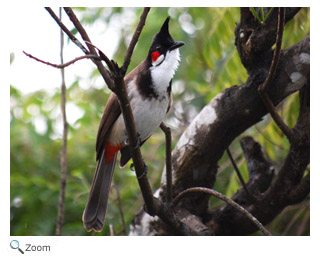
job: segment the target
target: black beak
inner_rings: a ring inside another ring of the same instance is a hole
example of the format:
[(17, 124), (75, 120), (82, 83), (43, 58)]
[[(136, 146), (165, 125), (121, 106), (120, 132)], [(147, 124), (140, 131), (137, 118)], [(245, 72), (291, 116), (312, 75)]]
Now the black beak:
[(171, 51), (184, 45), (185, 43), (181, 41), (178, 41), (174, 43), (169, 49), (169, 51)]

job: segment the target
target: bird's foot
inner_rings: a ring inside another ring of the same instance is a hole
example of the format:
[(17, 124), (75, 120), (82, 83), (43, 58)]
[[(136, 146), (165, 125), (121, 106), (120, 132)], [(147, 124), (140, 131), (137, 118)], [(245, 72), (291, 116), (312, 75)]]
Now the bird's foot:
[[(137, 179), (140, 179), (144, 177), (145, 176), (146, 176), (148, 169), (148, 168), (144, 160), (145, 159), (141, 159), (143, 160), (144, 168), (143, 173), (139, 176), (137, 176)], [(135, 167), (133, 162), (130, 166), (130, 170), (133, 171), (135, 171)]]
[[(138, 131), (137, 133), (137, 141), (135, 146), (134, 147), (135, 150), (139, 145), (140, 147), (141, 141), (142, 143), (141, 135)], [(125, 135), (125, 139), (124, 143), (125, 145), (129, 145), (129, 142), (128, 137), (129, 136)]]
[(139, 180), (143, 178), (143, 177), (147, 175), (148, 168), (144, 160), (143, 159), (144, 166), (143, 173), (139, 176), (136, 178)]

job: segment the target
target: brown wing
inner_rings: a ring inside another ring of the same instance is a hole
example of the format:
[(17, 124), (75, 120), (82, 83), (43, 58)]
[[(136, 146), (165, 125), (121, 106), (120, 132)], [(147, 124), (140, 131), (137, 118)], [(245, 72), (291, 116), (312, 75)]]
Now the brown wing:
[(99, 160), (103, 151), (106, 140), (110, 131), (110, 129), (116, 120), (117, 120), (121, 113), (121, 111), (117, 96), (113, 93), (112, 93), (109, 98), (106, 105), (104, 112), (101, 119), (98, 131), (96, 142), (96, 160)]
[[(105, 143), (109, 133), (110, 133), (110, 129), (116, 120), (117, 120), (121, 113), (121, 109), (118, 100), (117, 96), (113, 93), (112, 93), (109, 98), (106, 105), (103, 115), (101, 119), (98, 131), (96, 142), (96, 159), (99, 160), (103, 151)], [(146, 70), (146, 68), (142, 67), (146, 65), (146, 61), (144, 61), (127, 75), (124, 79), (124, 81), (127, 87), (128, 87), (130, 81), (134, 79), (137, 74), (138, 70)], [(129, 97), (129, 101), (131, 101), (130, 96)]]

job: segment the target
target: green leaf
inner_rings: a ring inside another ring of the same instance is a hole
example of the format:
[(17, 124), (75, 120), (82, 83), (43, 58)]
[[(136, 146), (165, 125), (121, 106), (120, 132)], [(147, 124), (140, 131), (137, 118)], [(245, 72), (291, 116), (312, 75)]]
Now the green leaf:
[(259, 22), (259, 23), (263, 23), (262, 19), (260, 17), (256, 11), (254, 7), (250, 7), (251, 12), (252, 12), (255, 17)]

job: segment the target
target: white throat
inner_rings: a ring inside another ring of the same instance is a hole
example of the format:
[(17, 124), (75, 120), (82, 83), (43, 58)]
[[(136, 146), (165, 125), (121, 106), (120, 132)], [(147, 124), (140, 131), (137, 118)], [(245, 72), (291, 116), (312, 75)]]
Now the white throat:
[(153, 66), (150, 68), (152, 81), (153, 81), (154, 89), (159, 95), (160, 96), (166, 94), (168, 86), (176, 71), (179, 65), (180, 57), (179, 49), (177, 48), (167, 53), (165, 59), (162, 63), (157, 66)]

